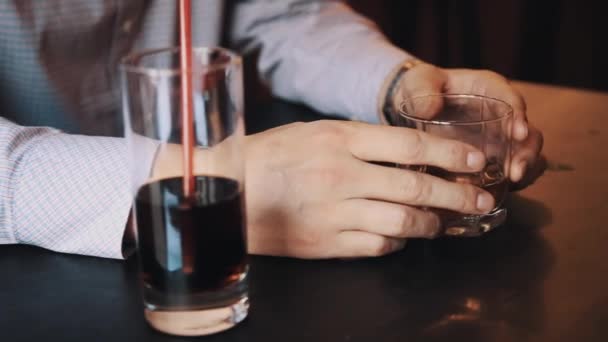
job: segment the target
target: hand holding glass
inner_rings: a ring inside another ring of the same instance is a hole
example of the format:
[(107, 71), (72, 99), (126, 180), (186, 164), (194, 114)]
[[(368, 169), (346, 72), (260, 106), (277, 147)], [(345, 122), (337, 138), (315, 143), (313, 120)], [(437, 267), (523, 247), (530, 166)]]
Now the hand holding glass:
[(428, 208), (438, 214), (442, 222), (443, 234), (451, 236), (478, 236), (495, 228), (505, 222), (507, 210), (502, 204), (508, 192), (511, 147), (512, 111), (511, 105), (499, 100), (478, 95), (438, 94), (408, 98), (401, 104), (399, 112), (383, 117), (385, 121), (392, 125), (417, 129), (433, 135), (466, 143), (485, 153), (486, 165), (480, 173), (458, 173), (431, 166), (421, 165), (403, 167), (427, 173), (453, 182), (470, 183), (483, 189), (491, 194), (495, 201), (495, 208), (487, 214), (478, 215), (464, 214), (444, 209)]

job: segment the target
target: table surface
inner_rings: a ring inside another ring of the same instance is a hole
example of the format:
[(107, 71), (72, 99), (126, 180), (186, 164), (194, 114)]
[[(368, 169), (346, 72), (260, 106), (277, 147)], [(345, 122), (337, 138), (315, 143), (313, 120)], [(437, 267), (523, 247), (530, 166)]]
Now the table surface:
[[(531, 187), (512, 196), (508, 203), (510, 215), (505, 226), (478, 239), (411, 240), (406, 250), (387, 257), (349, 261), (311, 261), (266, 257), (251, 257), (251, 316), (234, 330), (201, 339), (209, 341), (412, 341), (416, 340), (517, 341), (608, 341), (608, 230), (605, 226), (608, 218), (608, 94), (525, 83), (515, 83), (527, 99), (530, 119), (545, 132), (545, 152), (549, 167), (544, 177)], [(172, 341), (187, 340), (156, 333), (144, 323), (136, 278), (136, 260), (120, 261), (59, 254), (28, 246), (0, 246), (0, 341)], [(255, 131), (296, 120), (314, 120), (320, 117), (305, 108), (277, 101), (259, 108), (249, 127)]]

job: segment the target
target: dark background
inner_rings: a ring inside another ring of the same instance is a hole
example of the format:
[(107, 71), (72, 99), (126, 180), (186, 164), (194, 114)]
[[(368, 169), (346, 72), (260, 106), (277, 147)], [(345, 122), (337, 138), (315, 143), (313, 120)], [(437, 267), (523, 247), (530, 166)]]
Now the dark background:
[(571, 0), (349, 0), (350, 5), (375, 21), (392, 42), (424, 60), (443, 67), (466, 67), (491, 69), (515, 79), (603, 90), (608, 90), (608, 50), (605, 36), (607, 31), (608, 15), (606, 1)]

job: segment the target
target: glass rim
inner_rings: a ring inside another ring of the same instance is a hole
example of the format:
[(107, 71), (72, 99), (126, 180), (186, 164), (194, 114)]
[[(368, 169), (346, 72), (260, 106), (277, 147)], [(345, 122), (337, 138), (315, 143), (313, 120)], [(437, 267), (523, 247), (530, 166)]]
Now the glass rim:
[[(151, 76), (177, 76), (182, 74), (181, 68), (177, 67), (173, 68), (159, 67), (148, 67), (134, 64), (138, 60), (150, 56), (168, 52), (169, 54), (179, 53), (181, 47), (177, 46), (167, 47), (152, 49), (147, 49), (131, 53), (121, 59), (119, 65), (120, 70), (124, 72), (132, 73)], [(194, 46), (191, 51), (219, 51), (230, 58), (224, 62), (198, 66), (188, 73), (195, 73), (201, 70), (208, 71), (216, 71), (234, 65), (242, 65), (242, 60), (240, 55), (228, 49), (217, 46)]]
[[(513, 116), (514, 110), (512, 106), (505, 101), (495, 98), (487, 96), (474, 94), (465, 94), (451, 93), (443, 94), (439, 93), (437, 94), (431, 94), (415, 96), (404, 99), (400, 104), (398, 111), (399, 115), (407, 119), (420, 123), (436, 125), (464, 126), (469, 125), (476, 125), (497, 122), (507, 119)], [(428, 98), (433, 98), (431, 97), (452, 98), (464, 98), (482, 100), (487, 100), (505, 105), (507, 109), (503, 114), (491, 119), (470, 120), (466, 121), (424, 119), (409, 114), (404, 110), (404, 106), (409, 102), (419, 99)]]

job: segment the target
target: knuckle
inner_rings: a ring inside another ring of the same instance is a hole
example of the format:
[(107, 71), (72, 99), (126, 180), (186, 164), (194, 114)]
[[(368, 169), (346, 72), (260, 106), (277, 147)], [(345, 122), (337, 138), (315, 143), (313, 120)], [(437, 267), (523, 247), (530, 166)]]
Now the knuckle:
[(399, 228), (400, 236), (404, 237), (403, 236), (407, 231), (412, 229), (416, 227), (417, 225), (417, 217), (406, 207), (405, 207), (400, 211), (399, 224)]
[(437, 237), (440, 235), (440, 231), (442, 226), (441, 218), (436, 213), (429, 211), (428, 213), (427, 211), (429, 225), (428, 226), (428, 237), (431, 238)]
[(419, 131), (412, 130), (411, 134), (410, 134), (409, 138), (402, 140), (402, 145), (401, 147), (402, 151), (406, 151), (406, 156), (409, 160), (405, 162), (415, 162), (420, 161), (423, 159), (425, 152), (425, 148), (422, 136)]
[(413, 211), (409, 211), (408, 216), (404, 221), (403, 228), (404, 226), (403, 235), (398, 237), (422, 237), (431, 238), (437, 236), (439, 233), (440, 224), (439, 216), (431, 211), (421, 210), (417, 210)]
[(423, 201), (427, 195), (428, 190), (427, 189), (428, 187), (425, 183), (424, 178), (422, 174), (418, 172), (408, 172), (406, 179), (402, 187), (402, 192), (406, 200), (411, 202), (418, 203)]
[(451, 143), (447, 145), (446, 149), (447, 157), (446, 155), (446, 160), (450, 162), (453, 166), (462, 166), (460, 165), (456, 165), (463, 163), (465, 159), (466, 152), (464, 148), (464, 147), (459, 144), (453, 143)]
[(460, 183), (452, 183), (449, 189), (447, 188), (445, 189), (447, 197), (450, 201), (450, 204), (446, 203), (445, 209), (450, 209), (462, 213), (464, 213), (470, 210), (470, 198), (473, 192), (473, 186), (468, 184)]
[(459, 206), (458, 211), (463, 212), (469, 212), (476, 211), (476, 202), (478, 193), (478, 189), (474, 185), (466, 184), (462, 184), (464, 191), (462, 191), (462, 197), (459, 202)]
[(321, 145), (326, 146), (335, 146), (343, 143), (345, 139), (345, 133), (343, 128), (336, 122), (329, 120), (320, 120), (310, 124), (312, 129), (311, 136), (312, 141)]
[(332, 166), (321, 167), (317, 168), (314, 172), (314, 181), (326, 187), (331, 189), (339, 184), (344, 180), (345, 176), (345, 171), (339, 168)]
[(309, 231), (303, 232), (294, 238), (295, 241), (293, 241), (295, 245), (293, 249), (301, 251), (311, 251), (318, 250), (321, 246), (323, 242), (323, 237), (321, 232), (316, 230)]

